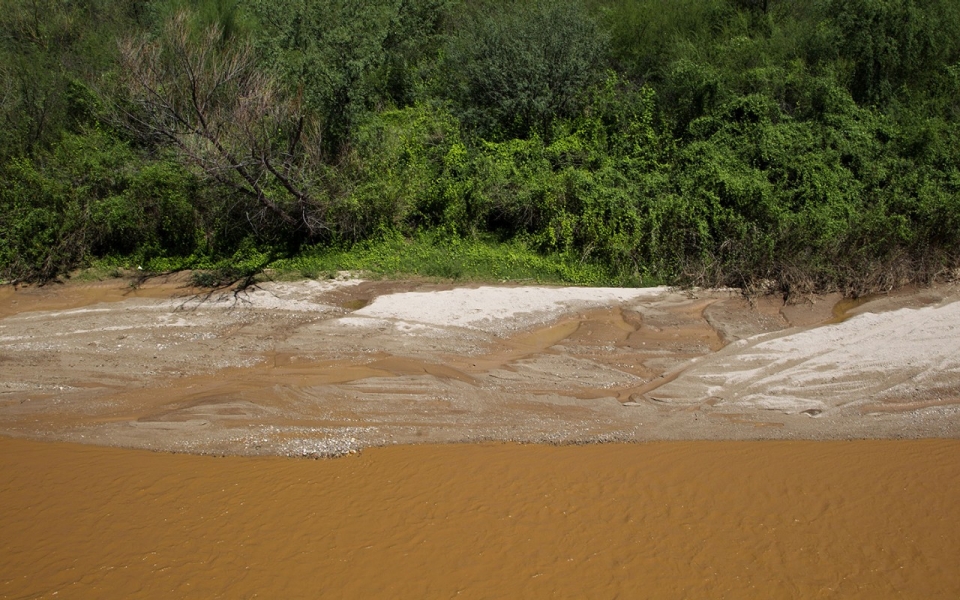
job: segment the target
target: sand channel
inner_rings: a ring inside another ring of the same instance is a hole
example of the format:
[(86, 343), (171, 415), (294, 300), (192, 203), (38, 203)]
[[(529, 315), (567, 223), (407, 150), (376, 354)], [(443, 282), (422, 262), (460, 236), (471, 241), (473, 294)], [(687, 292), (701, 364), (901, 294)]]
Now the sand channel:
[(748, 301), (733, 291), (706, 291), (443, 285), (425, 282), (373, 282), (349, 279), (264, 284), (245, 290), (199, 291), (176, 279), (131, 288), (122, 281), (0, 291), (0, 373), (0, 433), (33, 438), (196, 453), (313, 456), (338, 456), (367, 447), (406, 443), (502, 441), (565, 443), (702, 439), (826, 439), (960, 436), (960, 292), (950, 285), (845, 303), (837, 296), (813, 297), (788, 305), (773, 297)]

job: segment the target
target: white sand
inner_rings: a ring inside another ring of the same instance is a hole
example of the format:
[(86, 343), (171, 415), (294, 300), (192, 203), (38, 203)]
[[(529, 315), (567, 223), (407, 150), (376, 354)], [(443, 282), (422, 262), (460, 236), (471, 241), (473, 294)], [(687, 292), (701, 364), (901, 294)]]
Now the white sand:
[(832, 409), (887, 402), (938, 401), (940, 395), (955, 394), (960, 387), (960, 301), (917, 309), (903, 309), (878, 314), (866, 313), (842, 323), (800, 331), (781, 332), (753, 337), (733, 344), (688, 369), (675, 380), (649, 394), (660, 401), (680, 403), (699, 403), (711, 398), (721, 404), (769, 409), (790, 413), (808, 410), (825, 412)]
[(335, 308), (318, 301), (319, 297), (336, 289), (355, 286), (363, 282), (358, 279), (338, 279), (334, 280), (309, 280), (293, 282), (271, 282), (258, 285), (240, 292), (228, 291), (216, 292), (209, 295), (200, 295), (184, 300), (168, 301), (158, 304), (158, 308), (205, 309), (224, 309), (243, 308), (263, 310), (275, 310), (305, 312), (326, 312)]
[(447, 291), (398, 293), (379, 297), (367, 306), (353, 313), (350, 324), (359, 324), (358, 316), (377, 320), (388, 319), (444, 327), (458, 327), (499, 332), (544, 322), (567, 312), (611, 304), (661, 296), (668, 292), (668, 288), (614, 288), (542, 287), (494, 287), (460, 288)]

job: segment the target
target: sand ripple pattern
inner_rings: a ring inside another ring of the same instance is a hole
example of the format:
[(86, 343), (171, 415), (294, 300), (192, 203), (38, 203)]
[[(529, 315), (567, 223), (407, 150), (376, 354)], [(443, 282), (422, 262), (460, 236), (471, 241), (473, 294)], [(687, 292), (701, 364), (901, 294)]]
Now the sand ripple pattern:
[(807, 330), (760, 335), (734, 343), (685, 370), (678, 378), (650, 393), (658, 401), (676, 403), (700, 403), (708, 401), (714, 406), (756, 407), (790, 413), (806, 412), (812, 416), (820, 416), (836, 410), (881, 410), (889, 404), (928, 404), (955, 399), (960, 386), (960, 301), (942, 305), (880, 313), (864, 313), (841, 323)]

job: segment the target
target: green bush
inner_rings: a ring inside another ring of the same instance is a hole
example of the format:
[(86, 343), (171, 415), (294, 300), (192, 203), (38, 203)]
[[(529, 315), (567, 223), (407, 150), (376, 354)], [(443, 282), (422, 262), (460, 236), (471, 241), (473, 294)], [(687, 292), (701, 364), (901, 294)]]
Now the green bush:
[(532, 2), (516, 0), (494, 3), (480, 3), (464, 16), (447, 48), (447, 74), (452, 85), (451, 95), (458, 107), (458, 115), (464, 123), (485, 138), (500, 140), (535, 135), (549, 137), (554, 120), (575, 116), (583, 104), (582, 94), (602, 77), (602, 59), (606, 51), (606, 35), (582, 4), (576, 0), (536, 0)]
[(93, 255), (134, 255), (141, 261), (166, 253), (187, 255), (195, 250), (200, 226), (192, 203), (194, 178), (180, 166), (170, 162), (146, 162), (126, 145), (97, 130), (89, 130), (79, 134), (68, 134), (49, 152), (32, 159), (15, 159), (4, 165), (0, 188), (0, 259), (4, 278), (19, 280), (46, 280), (77, 267)]
[(322, 123), (322, 144), (328, 154), (336, 157), (350, 139), (355, 126), (366, 118), (369, 112), (385, 105), (401, 107), (414, 102), (429, 66), (422, 63), (433, 57), (441, 42), (440, 29), (450, 0), (418, 0), (399, 2), (392, 0), (357, 2), (353, 0), (320, 0), (309, 2), (297, 0), (252, 0), (249, 5), (259, 21), (258, 42), (263, 58), (263, 68), (281, 74), (290, 88), (296, 90), (306, 107), (318, 114)]

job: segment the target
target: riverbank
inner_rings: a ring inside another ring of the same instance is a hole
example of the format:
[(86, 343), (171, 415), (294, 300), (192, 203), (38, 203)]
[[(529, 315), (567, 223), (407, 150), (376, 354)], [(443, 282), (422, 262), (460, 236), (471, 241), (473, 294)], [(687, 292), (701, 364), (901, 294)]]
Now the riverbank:
[(772, 296), (749, 301), (733, 290), (464, 286), (422, 281), (366, 281), (345, 276), (334, 279), (263, 283), (243, 290), (193, 289), (187, 274), (130, 285), (122, 281), (0, 290), (0, 433), (20, 437), (197, 453), (311, 456), (338, 456), (373, 446), (416, 443), (498, 441), (564, 443), (716, 439), (832, 439), (960, 436), (960, 302), (955, 283), (846, 302), (837, 295), (807, 298), (789, 306)]

